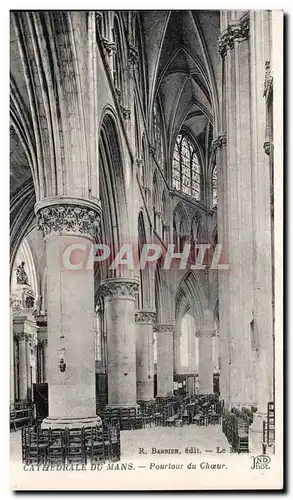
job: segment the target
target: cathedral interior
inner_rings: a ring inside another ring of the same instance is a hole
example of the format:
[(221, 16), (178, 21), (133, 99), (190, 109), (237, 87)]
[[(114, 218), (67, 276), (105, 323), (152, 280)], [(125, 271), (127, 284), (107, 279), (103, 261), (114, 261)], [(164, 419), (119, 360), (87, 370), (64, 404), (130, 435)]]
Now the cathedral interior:
[[(273, 112), (272, 11), (147, 11), (12, 11), (10, 17), (10, 342), (10, 412), (11, 432), (36, 421), (41, 429), (91, 429), (104, 420), (119, 419), (122, 433), (143, 423), (146, 440), (157, 428), (187, 426), (186, 438), (197, 431), (207, 447), (208, 436), (229, 441), (240, 437), (240, 426), (245, 424), (250, 447), (274, 449), (274, 305)], [(84, 255), (92, 248), (99, 248), (92, 265), (85, 265)], [(65, 266), (65, 252), (72, 267)]]

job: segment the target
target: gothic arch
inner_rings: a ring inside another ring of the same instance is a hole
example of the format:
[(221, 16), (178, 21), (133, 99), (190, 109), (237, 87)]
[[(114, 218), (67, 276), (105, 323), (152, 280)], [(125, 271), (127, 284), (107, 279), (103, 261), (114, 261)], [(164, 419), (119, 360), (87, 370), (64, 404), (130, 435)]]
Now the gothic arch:
[(175, 223), (178, 234), (180, 234), (180, 228), (184, 228), (184, 235), (189, 235), (190, 233), (190, 223), (188, 214), (186, 209), (183, 203), (179, 202), (173, 211), (173, 220)]
[[(123, 243), (131, 241), (130, 237), (129, 222), (125, 190), (123, 170), (123, 159), (119, 133), (114, 114), (109, 108), (106, 108), (101, 121), (100, 138), (99, 143), (100, 161), (99, 165), (100, 183), (100, 195), (102, 206), (102, 220), (101, 229), (102, 233), (101, 238), (103, 243), (109, 244), (113, 255), (117, 254), (120, 247)], [(117, 272), (111, 271), (113, 277)], [(123, 273), (123, 268), (121, 271), (117, 270), (118, 273)]]
[(178, 287), (175, 298), (175, 314), (177, 310), (178, 312), (177, 306), (180, 302), (182, 296), (186, 298), (188, 301), (192, 315), (193, 315), (200, 330), (204, 325), (205, 312), (208, 308), (207, 298), (206, 297), (203, 289), (198, 279), (193, 271), (188, 270), (183, 277)]

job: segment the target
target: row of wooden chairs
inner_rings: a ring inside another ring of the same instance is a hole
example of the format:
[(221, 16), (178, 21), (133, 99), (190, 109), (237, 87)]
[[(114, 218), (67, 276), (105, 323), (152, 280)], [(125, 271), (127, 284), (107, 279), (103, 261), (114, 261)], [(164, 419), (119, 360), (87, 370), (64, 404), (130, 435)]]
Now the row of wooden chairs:
[(249, 425), (248, 421), (240, 416), (237, 416), (235, 413), (226, 411), (223, 415), (222, 420), (222, 430), (231, 446), (233, 451), (239, 453), (249, 453)]
[(34, 408), (32, 402), (26, 401), (20, 401), (16, 402), (10, 406), (10, 427), (16, 431), (18, 427), (19, 428), (23, 426), (28, 425), (33, 423)]
[(263, 421), (263, 432), (262, 445), (263, 455), (271, 451), (275, 454), (275, 402), (269, 402), (267, 406), (267, 419)]
[(69, 429), (45, 429), (30, 427), (22, 428), (22, 459), (25, 464), (47, 464), (52, 465), (79, 464), (85, 464), (89, 462), (120, 461), (120, 431), (118, 427), (102, 425), (103, 426), (96, 427)]
[(134, 408), (107, 408), (102, 416), (104, 422), (108, 425), (112, 425), (117, 426), (122, 430), (126, 430), (141, 429), (143, 426), (143, 421), (141, 413), (139, 409)]

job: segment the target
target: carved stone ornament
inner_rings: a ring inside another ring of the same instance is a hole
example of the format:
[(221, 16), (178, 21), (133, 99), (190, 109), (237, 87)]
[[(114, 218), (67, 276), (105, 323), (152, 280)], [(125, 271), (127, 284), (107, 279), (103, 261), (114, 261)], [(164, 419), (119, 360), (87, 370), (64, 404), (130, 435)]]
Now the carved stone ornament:
[(116, 53), (117, 49), (116, 44), (112, 42), (111, 43), (107, 41), (104, 43), (104, 47), (109, 57), (111, 57)]
[(271, 65), (270, 61), (266, 61), (265, 64), (265, 74), (264, 87), (264, 91), (263, 93), (264, 97), (268, 97), (271, 91), (272, 91), (273, 83), (273, 79), (271, 71)]
[(149, 148), (150, 155), (154, 158), (156, 153), (156, 147), (154, 145), (150, 145)]
[(138, 168), (138, 170), (141, 170), (142, 169), (144, 164), (144, 160), (140, 158), (136, 158), (136, 164)]
[(227, 142), (226, 134), (219, 134), (218, 137), (213, 140), (211, 144), (211, 153), (215, 152), (213, 151), (217, 152), (218, 149), (222, 149), (223, 146), (226, 146)]
[(42, 231), (45, 236), (53, 232), (61, 234), (68, 233), (77, 233), (89, 235), (94, 238), (96, 237), (100, 227), (100, 214), (91, 208), (74, 205), (52, 205), (52, 206), (41, 208), (37, 213), (37, 228)]
[(146, 310), (140, 309), (142, 310), (137, 310), (135, 313), (135, 319), (136, 323), (149, 324), (154, 324), (156, 320), (156, 311), (154, 310)]
[(110, 278), (102, 281), (100, 289), (100, 295), (104, 296), (107, 301), (107, 299), (124, 298), (128, 298), (135, 299), (139, 291), (139, 280), (134, 278)]
[(217, 331), (215, 330), (197, 330), (195, 336), (198, 338), (207, 338), (216, 337), (217, 335)]
[(158, 333), (174, 333), (175, 327), (173, 324), (157, 324), (155, 325), (154, 326), (154, 331)]
[(101, 32), (102, 26), (102, 21), (103, 15), (101, 11), (96, 11), (96, 23), (98, 31)]
[(266, 155), (271, 155), (273, 146), (271, 142), (269, 141), (265, 141), (263, 147)]
[(229, 24), (227, 28), (220, 36), (218, 42), (218, 50), (221, 56), (224, 57), (229, 49), (233, 49), (235, 42), (241, 42), (248, 39), (249, 33), (249, 19), (244, 20), (236, 23), (234, 22)]
[(130, 120), (131, 116), (131, 111), (128, 109), (127, 109), (121, 105), (121, 109), (124, 120)]
[(131, 65), (137, 65), (138, 63), (139, 56), (138, 51), (134, 45), (130, 45), (129, 47), (128, 56), (128, 60)]
[(46, 339), (38, 339), (37, 343), (40, 348), (45, 348), (48, 344), (48, 340)]
[(31, 341), (33, 340), (33, 336), (30, 334), (22, 332), (19, 332), (14, 334), (14, 339), (19, 341), (22, 340), (27, 341)]
[(21, 262), (21, 263), (16, 269), (16, 274), (17, 284), (28, 285), (29, 285), (28, 278), (28, 276), (24, 268), (25, 266), (25, 262)]

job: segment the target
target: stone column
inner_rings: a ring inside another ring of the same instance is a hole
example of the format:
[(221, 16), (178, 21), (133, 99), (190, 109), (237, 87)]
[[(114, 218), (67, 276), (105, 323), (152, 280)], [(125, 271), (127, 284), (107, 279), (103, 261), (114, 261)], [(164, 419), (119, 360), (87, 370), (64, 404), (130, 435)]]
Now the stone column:
[(14, 404), (15, 400), (15, 373), (14, 354), (14, 347), (13, 326), (13, 302), (11, 298), (10, 301), (10, 403), (11, 407)]
[(153, 327), (156, 317), (156, 311), (143, 309), (141, 310), (137, 310), (135, 314), (136, 328), (136, 367), (137, 389), (137, 401), (149, 401), (154, 399), (154, 357), (153, 334)]
[(174, 325), (164, 325), (160, 324), (155, 326), (155, 329), (157, 333), (157, 396), (161, 397), (165, 397), (173, 395), (173, 375), (174, 363), (173, 356)]
[(27, 335), (23, 333), (19, 333), (17, 337), (18, 338), (19, 352), (19, 400), (27, 400), (28, 392), (28, 383), (29, 379), (28, 366), (27, 340)]
[(88, 259), (89, 251), (98, 231), (100, 222), (100, 208), (91, 201), (61, 198), (51, 200), (50, 205), (44, 203), (36, 205), (38, 228), (43, 231), (46, 245), (47, 283), (47, 321), (48, 327), (47, 368), (49, 407), (49, 414), (42, 424), (43, 428), (79, 427), (96, 425), (100, 419), (96, 416), (94, 332), (94, 270)]
[[(221, 396), (228, 406), (230, 399), (230, 364), (231, 360), (230, 349), (229, 309), (229, 295), (227, 291), (229, 270), (224, 269), (218, 272), (219, 304), (219, 358), (220, 386)], [(215, 155), (218, 172), (218, 195), (217, 218), (218, 243), (222, 245), (222, 255), (223, 263), (228, 263), (228, 206), (227, 191), (228, 187), (227, 182), (227, 171), (226, 167), (227, 161), (226, 146), (227, 142), (225, 133), (219, 133), (212, 143), (212, 147)], [(222, 99), (225, 99), (225, 89), (223, 89)]]
[(196, 334), (199, 340), (199, 394), (213, 394), (213, 338), (215, 335), (215, 331), (203, 330), (199, 330)]
[(43, 382), (46, 383), (48, 382), (47, 375), (48, 357), (48, 341), (47, 339), (43, 339), (42, 343), (43, 347), (43, 374), (42, 372), (43, 378)]
[(38, 365), (37, 369), (40, 376), (39, 381), (39, 383), (46, 383), (47, 381), (47, 351), (47, 346), (48, 342), (46, 338), (42, 340), (38, 340)]
[[(223, 125), (226, 129), (227, 137), (225, 173), (226, 191), (225, 215), (227, 223), (224, 227), (226, 231), (228, 252), (228, 278), (221, 290), (221, 296), (227, 298), (228, 322), (229, 358), (230, 366), (227, 374), (230, 380), (229, 395), (230, 404), (245, 405), (253, 402), (253, 395), (252, 356), (250, 326), (253, 312), (253, 256), (252, 252), (253, 230), (252, 220), (251, 137), (250, 66), (250, 45), (249, 40), (250, 24), (249, 13), (229, 11), (221, 16), (221, 26), (223, 30), (219, 40), (219, 50), (222, 60), (224, 89), (223, 94)], [(223, 306), (220, 298), (220, 326)], [(223, 330), (224, 324), (221, 328), (220, 337)]]
[(272, 237), (273, 218), (271, 212), (271, 174), (273, 157), (272, 132), (269, 117), (273, 96), (273, 76), (271, 70), (270, 55), (270, 47), (272, 38), (271, 29), (271, 12), (265, 11), (250, 11), (250, 28), (251, 50), (250, 65), (252, 76), (251, 86), (252, 118), (252, 192), (253, 214), (253, 262), (254, 266), (253, 309), (253, 327), (255, 335), (257, 356), (255, 362), (256, 376), (256, 398), (258, 411), (263, 414), (267, 412), (267, 403), (273, 399), (273, 284), (272, 256), (274, 251)]
[(135, 278), (110, 278), (102, 281), (100, 292), (104, 299), (105, 329), (106, 329), (108, 352), (108, 405), (111, 407), (136, 407), (136, 339), (135, 316), (135, 301), (139, 286), (139, 280)]
[(44, 314), (40, 314), (35, 317), (38, 328), (38, 340), (40, 349), (41, 365), (42, 363), (41, 370), (41, 382), (46, 384), (47, 380), (47, 373), (48, 355), (47, 351), (48, 341), (47, 315), (45, 311)]

